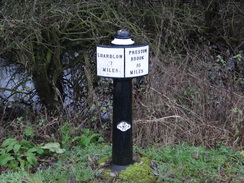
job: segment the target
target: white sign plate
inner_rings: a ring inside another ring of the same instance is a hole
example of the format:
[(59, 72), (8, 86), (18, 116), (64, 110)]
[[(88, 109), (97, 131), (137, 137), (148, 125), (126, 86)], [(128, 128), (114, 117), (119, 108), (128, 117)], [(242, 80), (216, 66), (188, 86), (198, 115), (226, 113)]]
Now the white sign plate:
[(97, 75), (99, 76), (108, 77), (123, 78), (124, 76), (124, 48), (98, 47), (97, 48)]
[(121, 78), (131, 78), (136, 77), (143, 76), (148, 74), (149, 62), (149, 45), (139, 45), (135, 46), (128, 47), (106, 46), (97, 46), (97, 75), (100, 76), (104, 77)]
[(147, 46), (134, 47), (130, 48), (125, 48), (125, 77), (136, 77), (146, 75), (148, 74), (149, 62), (149, 45), (145, 45)]

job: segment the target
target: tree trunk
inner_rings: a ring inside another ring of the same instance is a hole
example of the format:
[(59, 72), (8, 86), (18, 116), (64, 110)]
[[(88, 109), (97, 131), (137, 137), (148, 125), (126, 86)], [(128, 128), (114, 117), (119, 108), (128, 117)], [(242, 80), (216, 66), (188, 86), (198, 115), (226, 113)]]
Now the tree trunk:
[(33, 65), (32, 73), (32, 77), (34, 84), (36, 90), (42, 104), (51, 112), (58, 110), (61, 106), (62, 102), (62, 92), (63, 94), (62, 85), (58, 83), (60, 83), (59, 77), (56, 77), (61, 74), (60, 71), (58, 75), (58, 71), (61, 69), (56, 67), (52, 62), (58, 62), (55, 60), (53, 58), (51, 62), (52, 63), (46, 63), (45, 57), (44, 59), (43, 57), (38, 60), (36, 60), (34, 67)]
[(61, 58), (60, 60), (61, 54), (61, 49), (58, 36), (53, 28), (47, 32), (50, 44), (51, 44), (50, 49), (46, 48), (44, 44), (36, 45), (36, 49), (35, 51), (36, 55), (34, 58), (32, 67), (32, 78), (37, 92), (41, 102), (46, 108), (52, 112), (58, 110), (62, 107), (63, 97), (63, 93), (64, 93), (62, 85), (62, 71)]

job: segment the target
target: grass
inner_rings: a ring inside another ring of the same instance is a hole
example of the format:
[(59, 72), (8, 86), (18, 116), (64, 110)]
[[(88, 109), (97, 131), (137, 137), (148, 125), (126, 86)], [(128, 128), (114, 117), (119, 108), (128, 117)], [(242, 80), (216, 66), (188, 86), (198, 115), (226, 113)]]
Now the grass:
[[(109, 146), (102, 144), (104, 145), (91, 145), (88, 147), (81, 147), (77, 146), (61, 155), (58, 155), (58, 161), (50, 166), (46, 166), (45, 163), (38, 165), (38, 169), (35, 173), (31, 173), (31, 168), (28, 173), (28, 171), (8, 172), (0, 175), (1, 183), (17, 183), (22, 182), (39, 183), (56, 182), (60, 183), (73, 182), (97, 182), (96, 178), (98, 175), (98, 170), (96, 166), (97, 160), (104, 156), (109, 154), (111, 148)], [(47, 162), (51, 160), (47, 160)]]
[[(161, 146), (145, 147), (147, 148), (134, 147), (134, 155), (135, 159), (142, 156), (146, 156), (151, 160), (150, 165), (153, 171), (152, 173), (157, 176), (157, 182), (224, 182), (241, 183), (244, 178), (244, 157), (240, 151), (235, 152), (230, 148), (224, 146), (220, 146), (215, 149), (207, 149), (202, 146), (196, 147), (187, 145), (185, 142), (179, 145), (163, 147)], [(56, 182), (60, 183), (75, 182), (114, 182), (118, 181), (118, 175), (109, 181), (103, 180), (101, 172), (101, 167), (98, 166), (98, 160), (111, 155), (111, 146), (104, 144), (96, 145), (92, 143), (89, 147), (82, 147), (76, 146), (71, 150), (67, 151), (63, 154), (57, 156), (58, 161), (50, 166), (39, 164), (36, 172), (20, 171), (13, 172), (9, 171), (0, 175), (1, 183), (28, 183), (49, 183)]]
[(241, 157), (240, 152), (233, 152), (230, 148), (222, 146), (216, 149), (207, 149), (201, 146), (199, 147), (192, 147), (186, 144), (187, 143), (183, 143), (174, 147), (156, 148), (154, 147), (145, 154), (153, 159), (153, 166), (155, 166), (159, 177), (159, 180), (169, 182), (229, 182), (241, 182), (241, 180), (244, 180), (244, 169), (243, 165), (244, 161), (244, 157)]

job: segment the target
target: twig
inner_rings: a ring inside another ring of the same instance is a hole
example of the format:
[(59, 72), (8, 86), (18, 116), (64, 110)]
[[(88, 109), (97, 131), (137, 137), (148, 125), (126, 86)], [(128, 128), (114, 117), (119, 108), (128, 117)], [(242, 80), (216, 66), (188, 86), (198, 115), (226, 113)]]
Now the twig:
[(183, 117), (176, 115), (172, 115), (174, 116), (168, 116), (160, 118), (147, 120), (137, 120), (133, 122), (138, 123), (145, 123), (158, 122), (162, 121), (166, 119), (175, 118), (181, 118)]

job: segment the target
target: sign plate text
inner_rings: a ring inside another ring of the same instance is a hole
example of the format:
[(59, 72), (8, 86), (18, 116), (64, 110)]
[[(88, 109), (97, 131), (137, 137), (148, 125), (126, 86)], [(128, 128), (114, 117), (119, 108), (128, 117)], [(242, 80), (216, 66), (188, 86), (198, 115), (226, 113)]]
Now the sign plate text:
[(104, 77), (121, 78), (131, 78), (136, 77), (143, 76), (148, 74), (149, 62), (149, 45), (139, 45), (135, 46), (127, 47), (105, 46), (97, 46), (97, 75), (100, 76)]

